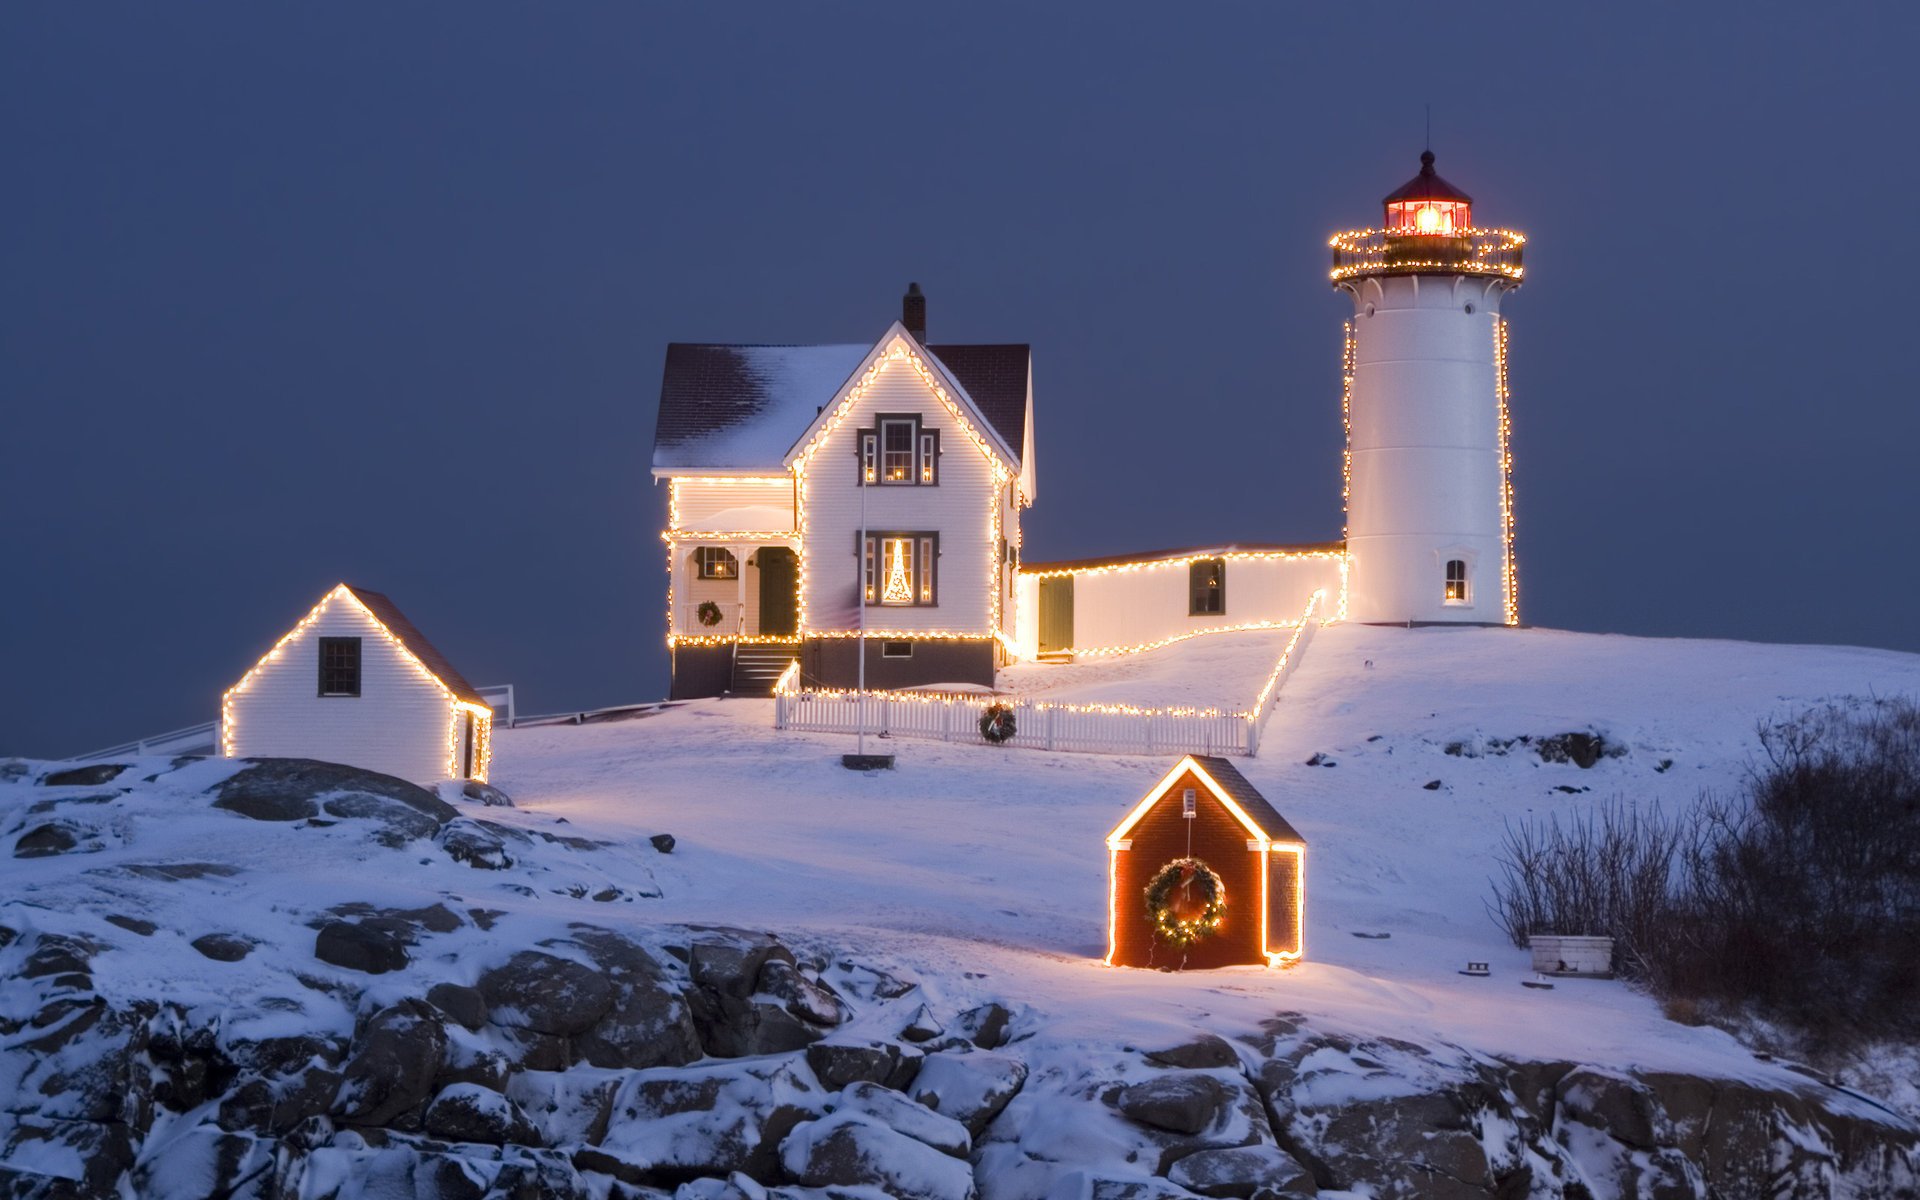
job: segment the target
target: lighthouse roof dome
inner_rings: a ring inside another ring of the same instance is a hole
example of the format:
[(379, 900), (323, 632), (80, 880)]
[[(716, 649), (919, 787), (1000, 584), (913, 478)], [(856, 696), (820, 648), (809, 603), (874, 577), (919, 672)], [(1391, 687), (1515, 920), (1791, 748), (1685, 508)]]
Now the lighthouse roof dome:
[(1471, 203), (1471, 197), (1439, 176), (1434, 169), (1435, 156), (1430, 149), (1421, 154), (1421, 169), (1414, 178), (1385, 197), (1383, 203), (1389, 205), (1411, 201), (1426, 201), (1433, 200)]

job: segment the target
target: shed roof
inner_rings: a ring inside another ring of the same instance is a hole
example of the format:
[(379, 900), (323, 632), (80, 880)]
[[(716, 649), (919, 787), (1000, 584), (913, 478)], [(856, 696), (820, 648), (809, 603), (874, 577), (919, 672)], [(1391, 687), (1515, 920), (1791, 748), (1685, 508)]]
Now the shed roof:
[(485, 706), (489, 704), (437, 648), (430, 643), (389, 597), (381, 593), (348, 584), (341, 585), (358, 601), (459, 700)]
[(1229, 806), (1238, 808), (1255, 833), (1273, 843), (1291, 843), (1304, 846), (1305, 840), (1238, 770), (1230, 760), (1219, 756), (1187, 755), (1162, 777), (1143, 799), (1108, 835), (1109, 844), (1125, 837), (1128, 831), (1165, 797), (1174, 782), (1191, 766)]
[(1021, 573), (1091, 570), (1097, 568), (1242, 554), (1279, 553), (1306, 554), (1339, 554), (1345, 551), (1345, 542), (1331, 542), (1292, 544), (1254, 543), (1213, 543), (1190, 547), (1147, 551), (1130, 554), (1069, 560), (1039, 561), (1022, 561)]
[[(654, 468), (760, 469), (783, 474), (785, 454), (844, 386), (874, 347), (862, 344), (762, 345), (672, 343), (667, 347), (653, 457)], [(1006, 445), (1024, 454), (1030, 347), (1025, 344), (929, 345), (927, 349), (974, 403)]]

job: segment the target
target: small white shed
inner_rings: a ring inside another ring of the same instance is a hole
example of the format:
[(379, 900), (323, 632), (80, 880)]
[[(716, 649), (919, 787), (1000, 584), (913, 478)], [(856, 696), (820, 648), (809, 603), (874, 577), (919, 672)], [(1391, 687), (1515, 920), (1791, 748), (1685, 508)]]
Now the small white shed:
[(385, 595), (342, 583), (330, 591), (222, 697), (219, 747), (226, 757), (304, 757), (365, 768), (429, 786), (447, 778), (487, 780), (493, 709)]

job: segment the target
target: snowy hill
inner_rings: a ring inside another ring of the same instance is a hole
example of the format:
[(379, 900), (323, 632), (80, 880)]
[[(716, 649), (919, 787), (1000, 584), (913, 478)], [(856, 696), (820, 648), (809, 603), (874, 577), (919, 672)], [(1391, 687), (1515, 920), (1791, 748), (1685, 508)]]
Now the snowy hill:
[[(896, 740), (897, 770), (856, 775), (838, 765), (851, 737), (775, 733), (767, 701), (699, 701), (624, 723), (502, 731), (493, 776), (514, 809), (328, 767), (155, 759), (64, 774), (62, 764), (0, 763), (0, 1194), (189, 1196), (564, 1196), (1044, 1200), (1363, 1193), (1381, 1196), (1742, 1195), (1761, 1181), (1792, 1196), (1891, 1194), (1920, 1178), (1920, 1128), (1871, 1099), (1754, 1057), (1723, 1032), (1674, 1024), (1624, 983), (1578, 980), (1538, 992), (1482, 907), (1504, 821), (1620, 796), (1677, 807), (1742, 778), (1759, 721), (1845, 694), (1920, 694), (1920, 657), (1862, 650), (1633, 639), (1538, 631), (1330, 627), (1320, 632), (1244, 772), (1308, 839), (1306, 961), (1296, 967), (1165, 974), (1104, 968), (1105, 835), (1168, 761)], [(1119, 665), (1106, 683), (1200, 688), (1228, 642), (1200, 639)], [(1540, 759), (1539, 738), (1596, 733), (1615, 751), (1588, 768)], [(1232, 643), (1270, 663), (1280, 633)], [(1490, 979), (1457, 974), (1468, 958), (1492, 961)]]

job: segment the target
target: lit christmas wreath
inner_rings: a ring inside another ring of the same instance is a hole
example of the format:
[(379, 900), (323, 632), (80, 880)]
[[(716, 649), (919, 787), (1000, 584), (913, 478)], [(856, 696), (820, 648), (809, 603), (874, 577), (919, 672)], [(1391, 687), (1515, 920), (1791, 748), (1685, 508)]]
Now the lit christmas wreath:
[(1186, 948), (1216, 932), (1223, 923), (1225, 914), (1224, 883), (1203, 860), (1188, 857), (1170, 861), (1155, 874), (1145, 890), (1146, 907), (1158, 937), (1176, 948)]
[(994, 703), (987, 708), (981, 718), (979, 725), (981, 736), (990, 743), (1001, 744), (1012, 738), (1018, 730), (1013, 709), (1004, 703)]
[(722, 612), (716, 602), (706, 601), (700, 604), (696, 611), (698, 619), (703, 626), (712, 627), (718, 625), (722, 618)]

